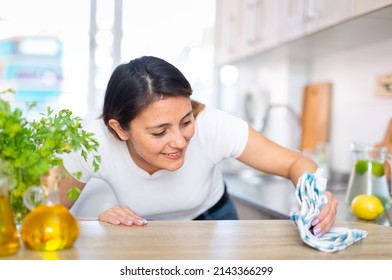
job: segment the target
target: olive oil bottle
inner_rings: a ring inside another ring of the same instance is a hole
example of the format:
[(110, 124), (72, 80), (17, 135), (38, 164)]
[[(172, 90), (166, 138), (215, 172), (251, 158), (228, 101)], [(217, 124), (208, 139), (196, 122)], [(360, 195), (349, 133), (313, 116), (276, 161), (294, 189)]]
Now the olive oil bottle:
[[(58, 186), (59, 176), (56, 170), (52, 169), (49, 174), (42, 178), (41, 186), (29, 188), (24, 197), (24, 201), (28, 208), (31, 208), (31, 212), (26, 217), (22, 223), (21, 230), (22, 241), (26, 247), (34, 250), (45, 251), (53, 251), (65, 249), (72, 247), (76, 240), (79, 234), (79, 226), (77, 221), (67, 208), (59, 204), (58, 199)], [(39, 197), (39, 205), (35, 207), (36, 201), (31, 200), (35, 197)]]
[(0, 178), (0, 257), (16, 254), (15, 253), (19, 250), (20, 246), (19, 238), (17, 229), (15, 224), (14, 217), (12, 212), (8, 194), (8, 189), (4, 183), (4, 179)]

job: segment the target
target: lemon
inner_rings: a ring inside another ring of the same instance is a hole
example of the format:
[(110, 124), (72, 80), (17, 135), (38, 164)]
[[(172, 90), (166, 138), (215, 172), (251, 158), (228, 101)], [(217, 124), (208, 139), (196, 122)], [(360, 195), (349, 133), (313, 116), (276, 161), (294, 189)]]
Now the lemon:
[(379, 198), (373, 195), (364, 194), (360, 194), (353, 199), (351, 205), (351, 209), (353, 214), (360, 219), (367, 220), (373, 220), (377, 218), (378, 216), (384, 212), (384, 208)]
[(357, 173), (362, 175), (363, 174), (367, 172), (368, 166), (368, 161), (364, 160), (358, 160), (355, 165), (355, 170)]
[(372, 164), (372, 174), (377, 177), (382, 177), (384, 174), (384, 165), (382, 163), (373, 161)]

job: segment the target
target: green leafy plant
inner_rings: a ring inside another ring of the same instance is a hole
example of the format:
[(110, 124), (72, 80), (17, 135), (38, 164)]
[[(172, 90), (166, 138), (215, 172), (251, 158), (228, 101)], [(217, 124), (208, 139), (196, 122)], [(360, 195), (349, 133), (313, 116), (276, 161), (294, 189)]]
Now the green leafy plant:
[[(63, 109), (56, 112), (52, 109), (48, 107), (46, 112), (41, 114), (41, 118), (37, 120), (29, 121), (22, 110), (18, 108), (12, 109), (10, 103), (1, 98), (2, 94), (9, 93), (13, 90), (7, 90), (0, 93), (0, 157), (3, 161), (3, 173), (8, 175), (14, 179), (15, 186), (10, 192), (10, 200), (17, 222), (21, 222), (26, 214), (28, 213), (28, 209), (23, 205), (23, 193), (29, 186), (40, 185), (40, 177), (45, 174), (53, 167), (62, 165), (61, 154), (79, 151), (86, 161), (88, 153), (97, 151), (99, 145), (93, 134), (84, 130), (82, 126), (82, 121), (80, 117), (74, 116), (72, 112), (67, 109)], [(91, 163), (95, 171), (99, 170), (100, 160), (100, 156), (95, 153)], [(74, 186), (67, 194), (69, 198), (76, 199), (79, 193), (78, 189)], [(28, 105), (28, 111), (36, 105), (33, 103)], [(80, 178), (81, 172), (73, 174), (76, 178)]]

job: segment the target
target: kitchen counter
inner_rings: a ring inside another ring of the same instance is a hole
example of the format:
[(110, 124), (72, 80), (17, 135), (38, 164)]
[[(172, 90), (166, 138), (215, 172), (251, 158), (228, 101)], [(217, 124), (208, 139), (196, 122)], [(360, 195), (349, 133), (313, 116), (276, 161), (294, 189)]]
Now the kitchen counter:
[(73, 247), (69, 249), (52, 252), (43, 252), (30, 250), (23, 247), (15, 254), (1, 259), (16, 260), (64, 259), (75, 260), (105, 260), (109, 259), (122, 260), (258, 260), (264, 259), (275, 260), (285, 260), (296, 259), (300, 260), (381, 259), (390, 259), (392, 250), (392, 228), (373, 224), (350, 222), (338, 222), (336, 226), (345, 226), (369, 231), (368, 236), (344, 250), (333, 253), (327, 253), (319, 251), (303, 243), (294, 224), (288, 220), (241, 220), (237, 221), (151, 221), (145, 226), (139, 227), (118, 226), (96, 221), (80, 221), (80, 234)]
[[(233, 198), (250, 207), (265, 214), (268, 218), (275, 219), (289, 219), (290, 212), (295, 209), (298, 209), (299, 205), (295, 195), (295, 188), (291, 181), (276, 176), (266, 175), (261, 175), (251, 170), (243, 170), (242, 172), (234, 173), (225, 173), (224, 177), (229, 191)], [(332, 183), (327, 184), (327, 190), (332, 192), (339, 202), (338, 208), (337, 221), (349, 221), (366, 222), (353, 216), (349, 207), (344, 200), (347, 185), (343, 182), (337, 183)], [(374, 223), (386, 226), (392, 226), (392, 209), (389, 209), (385, 214), (381, 215), (375, 220), (367, 223)]]

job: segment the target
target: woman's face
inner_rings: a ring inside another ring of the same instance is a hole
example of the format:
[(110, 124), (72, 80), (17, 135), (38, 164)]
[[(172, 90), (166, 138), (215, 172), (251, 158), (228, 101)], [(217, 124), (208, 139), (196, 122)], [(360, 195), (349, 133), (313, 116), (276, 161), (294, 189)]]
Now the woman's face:
[(195, 121), (190, 99), (185, 97), (170, 97), (156, 101), (150, 105), (130, 123), (130, 129), (125, 132), (128, 139), (127, 144), (131, 155), (136, 164), (141, 168), (151, 174), (161, 169), (173, 171), (178, 169), (184, 164), (185, 152), (190, 140), (193, 136), (195, 131)]

